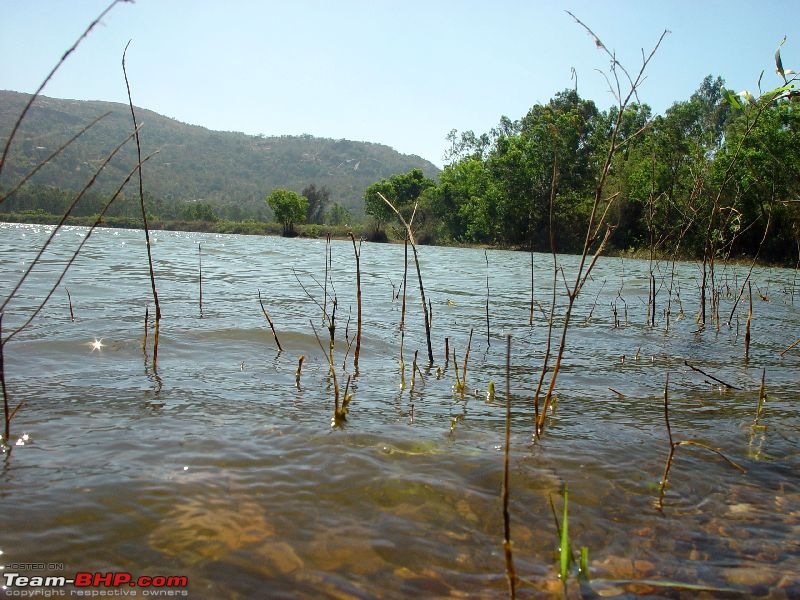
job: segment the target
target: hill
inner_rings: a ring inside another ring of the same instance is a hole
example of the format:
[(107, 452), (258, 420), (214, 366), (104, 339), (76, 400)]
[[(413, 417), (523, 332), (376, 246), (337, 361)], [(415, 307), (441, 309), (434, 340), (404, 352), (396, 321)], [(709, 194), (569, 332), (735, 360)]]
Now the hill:
[[(158, 151), (144, 169), (145, 189), (160, 203), (210, 202), (222, 216), (234, 219), (267, 215), (264, 198), (273, 189), (279, 187), (299, 192), (311, 183), (331, 191), (330, 199), (346, 207), (356, 216), (363, 215), (363, 193), (366, 187), (381, 179), (419, 167), (429, 177), (436, 177), (439, 171), (433, 164), (417, 156), (401, 154), (387, 146), (375, 143), (317, 138), (310, 135), (286, 136), (254, 136), (241, 133), (213, 131), (200, 126), (186, 124), (145, 109), (137, 108), (137, 120), (144, 125), (140, 133), (143, 155)], [(132, 131), (129, 105), (118, 103), (56, 99), (42, 96), (37, 99), (18, 132), (2, 175), (0, 185), (7, 188), (72, 136), (100, 115), (110, 113), (38, 173), (32, 183), (76, 191), (82, 188), (105, 158)], [(93, 189), (106, 194), (114, 190), (136, 163), (135, 144), (129, 143), (103, 171)], [(5, 144), (13, 124), (30, 96), (12, 91), (0, 91), (0, 143)]]

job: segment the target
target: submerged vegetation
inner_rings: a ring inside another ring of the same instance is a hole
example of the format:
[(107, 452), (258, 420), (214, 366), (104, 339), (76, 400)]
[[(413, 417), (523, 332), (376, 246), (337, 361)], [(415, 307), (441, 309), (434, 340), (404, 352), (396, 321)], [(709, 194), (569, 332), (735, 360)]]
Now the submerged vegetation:
[[(729, 258), (743, 256), (779, 261), (800, 260), (800, 214), (795, 203), (800, 157), (797, 153), (794, 76), (775, 58), (782, 85), (757, 97), (734, 94), (709, 77), (688, 102), (675, 104), (663, 117), (652, 118), (648, 107), (638, 102), (637, 89), (667, 32), (643, 58), (639, 71), (629, 72), (588, 27), (576, 18), (610, 60), (609, 80), (617, 105), (604, 113), (569, 89), (544, 106), (535, 106), (521, 121), (504, 120), (490, 135), (452, 134), (451, 162), (436, 182), (415, 169), (377, 182), (364, 193), (366, 210), (380, 230), (395, 227), (393, 234), (405, 241), (400, 322), (398, 327), (400, 399), (406, 391), (413, 423), (415, 400), (425, 396), (427, 378), (440, 379), (451, 365), (454, 372), (453, 399), (464, 406), (464, 413), (450, 417), (450, 440), (466, 417), (466, 404), (481, 394), (471, 392), (477, 366), (468, 371), (474, 328), (470, 326), (461, 364), (445, 328), (434, 322), (433, 301), (425, 289), (424, 243), (441, 241), (506, 245), (550, 253), (552, 289), (549, 311), (534, 299), (533, 255), (531, 259), (531, 296), (526, 326), (533, 332), (536, 304), (546, 327), (546, 344), (533, 356), (539, 376), (526, 376), (526, 399), (512, 403), (512, 335), (506, 333), (503, 459), (498, 493), (502, 526), (495, 537), (505, 559), (505, 577), (510, 598), (529, 587), (540, 593), (554, 588), (530, 581), (514, 548), (512, 458), (512, 422), (514, 413), (525, 415), (527, 452), (549, 452), (542, 439), (560, 426), (556, 414), (560, 374), (569, 369), (566, 362), (584, 288), (590, 285), (601, 255), (610, 249), (645, 248), (649, 255), (646, 330), (669, 333), (673, 307), (687, 302), (687, 282), (676, 281), (676, 262), (681, 255), (698, 257), (696, 333), (731, 328), (746, 287), (750, 290), (744, 344), (744, 364), (757, 360), (751, 354), (753, 318), (751, 268), (742, 284), (719, 271)], [(131, 99), (132, 130), (69, 203), (44, 245), (0, 306), (0, 382), (3, 392), (5, 424), (2, 443), (6, 461), (11, 461), (12, 427), (25, 409), (9, 396), (5, 371), (6, 343), (29, 325), (56, 290), (94, 228), (113, 217), (106, 215), (132, 177), (138, 176), (137, 201), (142, 222), (148, 254), (147, 270), (155, 313), (152, 360), (147, 355), (149, 307), (145, 306), (144, 370), (160, 394), (163, 384), (158, 372), (159, 304), (149, 231), (159, 218), (150, 219), (144, 166), (151, 155), (142, 157), (139, 139), (147, 130), (138, 124)], [(363, 382), (362, 336), (367, 336), (362, 313), (362, 286), (376, 284), (363, 270), (369, 249), (346, 227), (355, 260), (344, 269), (355, 276), (356, 323), (343, 307), (336, 286), (330, 231), (326, 233), (323, 280), (291, 270), (303, 294), (321, 313), (307, 316), (307, 335), (316, 341), (323, 359), (327, 392), (334, 400), (330, 426), (336, 432), (351, 426), (370, 391)], [(21, 325), (9, 333), (3, 330), (2, 310), (14, 299), (58, 231), (66, 224), (101, 171), (121, 147), (134, 140), (138, 147), (134, 164), (116, 193), (84, 216), (92, 221), (83, 241), (55, 279), (49, 293)], [(564, 481), (561, 521), (551, 497), (558, 549), (551, 571), (565, 596), (570, 594), (570, 575), (576, 574), (582, 593), (593, 594), (587, 546), (575, 557), (571, 542), (580, 505), (568, 504), (568, 485)], [(324, 189), (307, 187), (304, 195), (279, 188), (267, 200), (285, 235), (292, 235), (300, 221), (323, 221), (330, 198)], [(420, 367), (416, 348), (407, 389), (404, 357), (409, 244), (414, 261), (427, 359)], [(712, 451), (740, 471), (745, 469), (706, 442), (673, 439), (667, 383), (664, 388), (663, 415), (669, 447), (661, 482), (654, 487), (654, 519), (669, 508), (668, 481), (678, 447), (693, 446)], [(280, 343), (281, 318), (272, 321), (259, 288), (257, 299), (279, 354), (290, 355), (294, 390), (301, 391), (309, 379), (303, 369), (305, 356)], [(474, 319), (486, 322), (486, 352), (491, 345), (489, 256), (486, 252), (485, 303)], [(751, 433), (762, 432), (769, 415), (766, 411), (765, 375), (763, 371)], [(613, 304), (613, 331), (620, 332), (629, 324), (622, 283)], [(639, 580), (639, 588), (709, 589), (686, 582)], [(684, 366), (728, 391), (736, 387), (685, 360)], [(204, 319), (202, 251), (198, 243), (199, 317)], [(194, 215), (200, 221), (218, 224), (211, 207), (196, 205)], [(0, 204), (17, 200), (31, 189), (17, 186), (0, 196)], [(444, 361), (435, 361), (434, 334), (444, 337)], [(559, 252), (577, 251), (574, 265), (566, 267)], [(0, 164), (0, 175), (15, 134), (12, 130)], [(732, 305), (727, 321), (720, 313), (723, 299)], [(487, 403), (495, 399), (494, 383), (488, 382)], [(592, 320), (602, 286), (585, 320)], [(624, 306), (624, 320), (619, 319), (617, 300)], [(401, 293), (392, 282), (392, 303)], [(47, 212), (29, 214), (45, 219)]]

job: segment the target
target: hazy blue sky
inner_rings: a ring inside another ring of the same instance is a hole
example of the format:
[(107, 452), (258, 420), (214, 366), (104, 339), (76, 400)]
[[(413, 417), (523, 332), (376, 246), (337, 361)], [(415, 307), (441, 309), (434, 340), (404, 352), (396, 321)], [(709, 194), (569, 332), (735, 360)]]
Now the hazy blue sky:
[[(385, 143), (404, 153), (419, 155), (441, 166), (450, 129), (486, 132), (504, 115), (517, 120), (534, 104), (546, 102), (558, 91), (573, 86), (572, 67), (578, 72), (578, 92), (605, 110), (615, 102), (597, 69), (607, 69), (608, 60), (565, 11), (571, 10), (592, 29), (632, 72), (639, 69), (643, 47), (649, 51), (666, 28), (671, 31), (653, 61), (639, 97), (660, 114), (675, 101), (687, 99), (707, 74), (722, 75), (730, 88), (756, 90), (759, 74), (765, 69), (764, 86), (777, 84), (772, 55), (784, 34), (790, 36), (782, 51), (784, 67), (800, 69), (800, 1), (643, 0), (542, 2), (517, 0), (283, 0), (139, 0), (118, 5), (83, 43), (42, 93), (59, 98), (127, 101), (120, 61), (125, 44), (132, 38), (127, 60), (135, 104), (183, 121), (215, 129), (268, 134), (302, 134)], [(109, 0), (0, 0), (0, 88), (31, 93), (84, 28), (109, 4)]]

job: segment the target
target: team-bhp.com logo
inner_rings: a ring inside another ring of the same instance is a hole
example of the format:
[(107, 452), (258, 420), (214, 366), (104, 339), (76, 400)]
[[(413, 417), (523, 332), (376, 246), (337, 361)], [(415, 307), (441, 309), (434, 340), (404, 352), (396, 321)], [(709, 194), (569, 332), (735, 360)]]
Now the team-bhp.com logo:
[[(70, 578), (63, 576), (31, 576), (7, 571), (2, 574), (4, 582), (2, 589), (6, 595), (26, 598), (64, 596), (88, 596), (92, 597), (109, 596), (159, 596), (163, 597), (188, 596), (188, 578), (184, 576), (142, 576), (134, 578), (129, 572), (79, 572)], [(74, 586), (67, 590), (67, 586)]]

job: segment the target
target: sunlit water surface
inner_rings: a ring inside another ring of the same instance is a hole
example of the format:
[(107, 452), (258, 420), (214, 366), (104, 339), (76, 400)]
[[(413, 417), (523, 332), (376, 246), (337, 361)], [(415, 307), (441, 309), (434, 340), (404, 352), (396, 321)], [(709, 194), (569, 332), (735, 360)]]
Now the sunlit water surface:
[[(569, 488), (569, 530), (573, 548), (589, 547), (590, 583), (569, 582), (568, 596), (728, 597), (798, 597), (800, 593), (800, 349), (779, 353), (800, 336), (800, 283), (792, 270), (753, 269), (753, 313), (749, 363), (743, 357), (748, 294), (733, 308), (749, 267), (718, 266), (722, 323), (697, 330), (699, 266), (661, 264), (655, 274), (658, 292), (655, 328), (647, 326), (648, 262), (601, 258), (577, 302), (558, 385), (558, 406), (539, 443), (532, 444), (533, 396), (544, 356), (553, 274), (551, 256), (533, 255), (533, 322), (530, 326), (531, 256), (526, 253), (423, 247), (419, 250), (426, 295), (431, 303), (434, 365), (429, 368), (418, 286), (410, 252), (403, 390), (399, 367), (404, 247), (364, 243), (361, 247), (363, 333), (358, 376), (351, 381), (352, 400), (346, 425), (332, 429), (333, 391), (328, 364), (313, 331), (328, 348), (321, 306), (337, 297), (334, 359), (341, 392), (353, 370), (356, 325), (355, 262), (352, 242), (333, 240), (326, 287), (326, 241), (154, 231), (152, 249), (162, 314), (157, 369), (153, 369), (152, 322), (154, 311), (142, 231), (96, 230), (39, 316), (3, 348), (11, 408), (23, 403), (11, 426), (13, 450), (2, 465), (2, 560), (8, 563), (55, 563), (48, 573), (127, 571), (135, 575), (186, 575), (192, 598), (319, 597), (506, 597), (501, 502), (506, 380), (506, 333), (512, 336), (510, 380), (512, 410), (510, 515), (514, 559), (521, 597), (546, 597), (563, 592), (558, 577), (558, 536), (550, 501), (561, 515), (563, 486)], [(64, 228), (7, 307), (3, 319), (4, 338), (22, 324), (47, 294), (87, 229)], [(53, 228), (46, 226), (0, 225), (0, 298), (5, 300)], [(675, 440), (693, 440), (713, 447), (746, 470), (743, 474), (712, 452), (694, 445), (677, 448), (662, 512), (655, 508), (668, 447), (662, 392), (668, 372), (671, 428)], [(454, 351), (461, 364), (473, 329), (464, 397), (454, 392)], [(759, 429), (752, 428), (763, 368), (768, 399)], [(259, 291), (284, 349), (279, 352), (258, 302)], [(564, 281), (559, 273), (556, 335), (564, 313)], [(567, 283), (575, 276), (576, 257), (559, 257)], [(737, 388), (728, 390), (686, 365), (684, 361)], [(411, 393), (411, 364), (417, 350), (420, 369)], [(145, 311), (150, 317), (150, 337), (144, 347)], [(489, 381), (497, 387), (494, 402), (486, 401)], [(202, 264), (202, 318), (199, 303), (199, 260)], [(673, 280), (668, 333), (665, 314)], [(295, 369), (305, 355), (299, 388)]]

